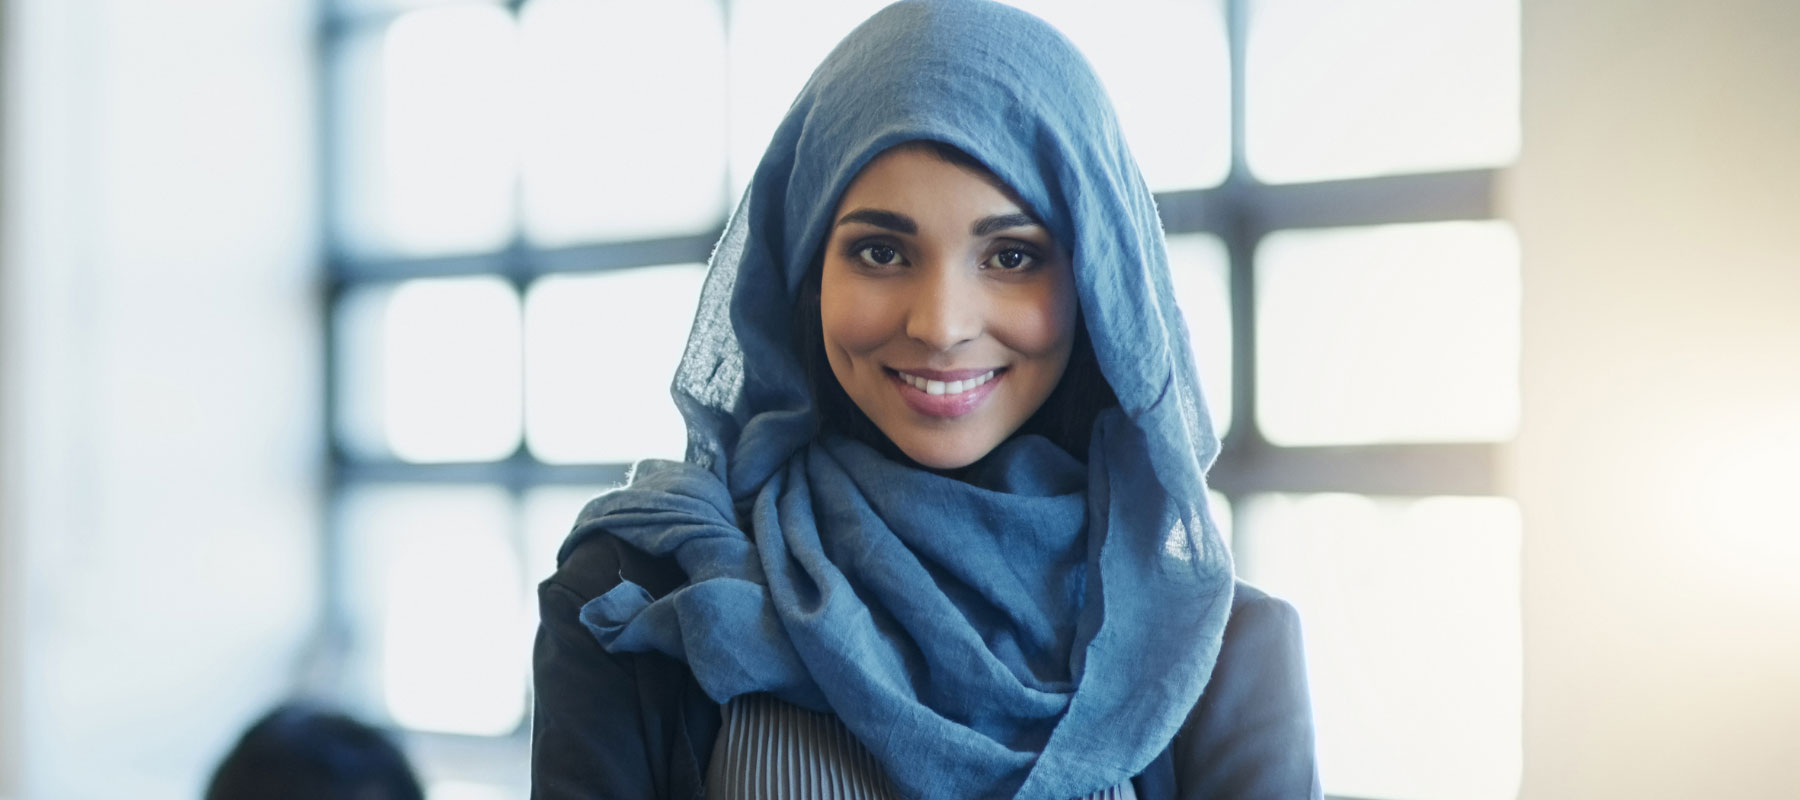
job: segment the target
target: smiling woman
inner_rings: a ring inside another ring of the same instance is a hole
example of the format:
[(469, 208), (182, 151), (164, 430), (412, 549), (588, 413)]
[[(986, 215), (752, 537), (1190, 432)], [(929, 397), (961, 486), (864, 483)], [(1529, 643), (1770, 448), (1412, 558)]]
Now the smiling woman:
[(716, 252), (673, 391), (689, 431), (686, 460), (641, 462), (630, 484), (588, 503), (540, 592), (532, 778), (535, 797), (1033, 798), (1318, 797), (1305, 671), (1292, 607), (1236, 582), (1203, 482), (1217, 451), (1173, 289), (1160, 221), (1097, 78), (1066, 39), (1032, 15), (984, 0), (919, 0), (891, 5), (850, 34), (820, 66), (777, 130)]

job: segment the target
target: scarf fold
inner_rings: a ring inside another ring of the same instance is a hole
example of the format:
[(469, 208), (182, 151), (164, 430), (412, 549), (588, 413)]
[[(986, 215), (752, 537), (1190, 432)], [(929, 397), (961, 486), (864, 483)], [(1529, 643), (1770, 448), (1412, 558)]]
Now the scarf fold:
[[(1021, 436), (1001, 445), (969, 483), (897, 464), (855, 440), (825, 436), (794, 457), (754, 500), (750, 537), (736, 524), (728, 498), (701, 469), (681, 462), (644, 462), (631, 486), (599, 497), (585, 510), (572, 541), (605, 531), (651, 554), (674, 557), (690, 580), (660, 600), (628, 580), (585, 605), (581, 619), (602, 644), (615, 651), (658, 651), (686, 661), (709, 696), (721, 703), (741, 694), (766, 691), (799, 706), (836, 713), (909, 796), (1082, 796), (1127, 781), (1165, 746), (1193, 703), (1218, 645), (1176, 634), (1202, 629), (1230, 597), (1207, 596), (1208, 566), (1224, 555), (1187, 532), (1200, 527), (1187, 508), (1143, 506), (1111, 489), (1149, 478), (1140, 435), (1112, 411), (1096, 427), (1094, 451), (1118, 455), (1086, 467), (1040, 436)], [(1164, 539), (1116, 535), (1145, 529), (1166, 531)]]
[[(1210, 678), (1233, 591), (1231, 562), (1207, 510), (1204, 473), (1217, 451), (1173, 295), (1160, 223), (1096, 77), (1062, 35), (1022, 11), (983, 0), (913, 0), (888, 7), (850, 34), (821, 65), (779, 127), (716, 251), (673, 392), (690, 430), (685, 462), (644, 462), (627, 485), (588, 504), (563, 550), (603, 532), (682, 566), (688, 581), (659, 599), (627, 580), (581, 609), (582, 622), (613, 652), (661, 652), (683, 660), (714, 701), (765, 691), (795, 705), (836, 713), (909, 797), (1079, 797), (1127, 781), (1166, 747)], [(863, 443), (821, 433), (792, 323), (798, 290), (819, 249), (838, 198), (864, 164), (894, 144), (921, 139), (951, 144), (982, 162), (1012, 189), (1070, 252), (1082, 317), (1103, 374), (1120, 403), (1095, 422), (1085, 464), (1040, 436), (1016, 435), (956, 480), (896, 462)]]

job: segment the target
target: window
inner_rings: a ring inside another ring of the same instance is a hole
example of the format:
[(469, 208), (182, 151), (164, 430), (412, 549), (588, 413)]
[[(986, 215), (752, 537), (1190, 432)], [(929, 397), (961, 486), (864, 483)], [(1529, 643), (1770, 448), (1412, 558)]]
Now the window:
[[(865, 0), (520, 0), (335, 0), (324, 24), (330, 178), (331, 480), (329, 686), (407, 733), (426, 776), (443, 796), (523, 796), (533, 590), (582, 502), (645, 457), (679, 457), (684, 437), (666, 394), (710, 249), (784, 107), (833, 42), (882, 4)], [(1514, 796), (1519, 774), (1518, 510), (1497, 487), (1492, 461), (1517, 428), (1518, 251), (1493, 205), (1495, 178), (1517, 151), (1517, 0), (1370, 0), (1350, 6), (1318, 0), (1145, 0), (1108, 4), (1019, 0), (1072, 36), (1106, 81), (1166, 221), (1177, 288), (1224, 451), (1212, 474), (1243, 576), (1296, 603), (1306, 628), (1326, 791), (1337, 796), (1479, 800)]]

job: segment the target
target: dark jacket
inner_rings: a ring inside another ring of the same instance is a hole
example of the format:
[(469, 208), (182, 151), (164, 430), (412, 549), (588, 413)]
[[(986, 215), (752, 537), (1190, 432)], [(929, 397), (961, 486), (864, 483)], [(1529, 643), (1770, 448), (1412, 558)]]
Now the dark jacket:
[[(703, 781), (721, 719), (719, 706), (705, 695), (684, 663), (660, 654), (612, 654), (603, 649), (578, 619), (579, 608), (626, 577), (658, 597), (678, 587), (686, 577), (673, 560), (653, 557), (602, 534), (583, 541), (539, 588), (541, 622), (535, 647), (532, 794), (535, 800), (602, 798), (692, 800), (704, 797)], [(1175, 798), (1299, 800), (1322, 797), (1316, 766), (1313, 728), (1297, 614), (1287, 603), (1239, 582), (1218, 661), (1207, 688), (1171, 744), (1133, 782), (1143, 800)]]

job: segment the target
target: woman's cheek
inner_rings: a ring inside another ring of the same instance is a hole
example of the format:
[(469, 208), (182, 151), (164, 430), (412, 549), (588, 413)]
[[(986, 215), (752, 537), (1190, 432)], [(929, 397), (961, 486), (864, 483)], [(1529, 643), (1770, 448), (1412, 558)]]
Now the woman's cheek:
[(1006, 321), (1011, 335), (1002, 339), (1015, 351), (1036, 356), (1046, 356), (1072, 347), (1076, 314), (1073, 285), (1065, 286), (1061, 281), (1049, 282), (1018, 298), (999, 318)]
[(889, 338), (888, 334), (890, 310), (880, 293), (871, 291), (867, 281), (828, 275), (821, 289), (821, 324), (823, 336), (829, 346), (848, 353), (861, 354), (877, 348)]

